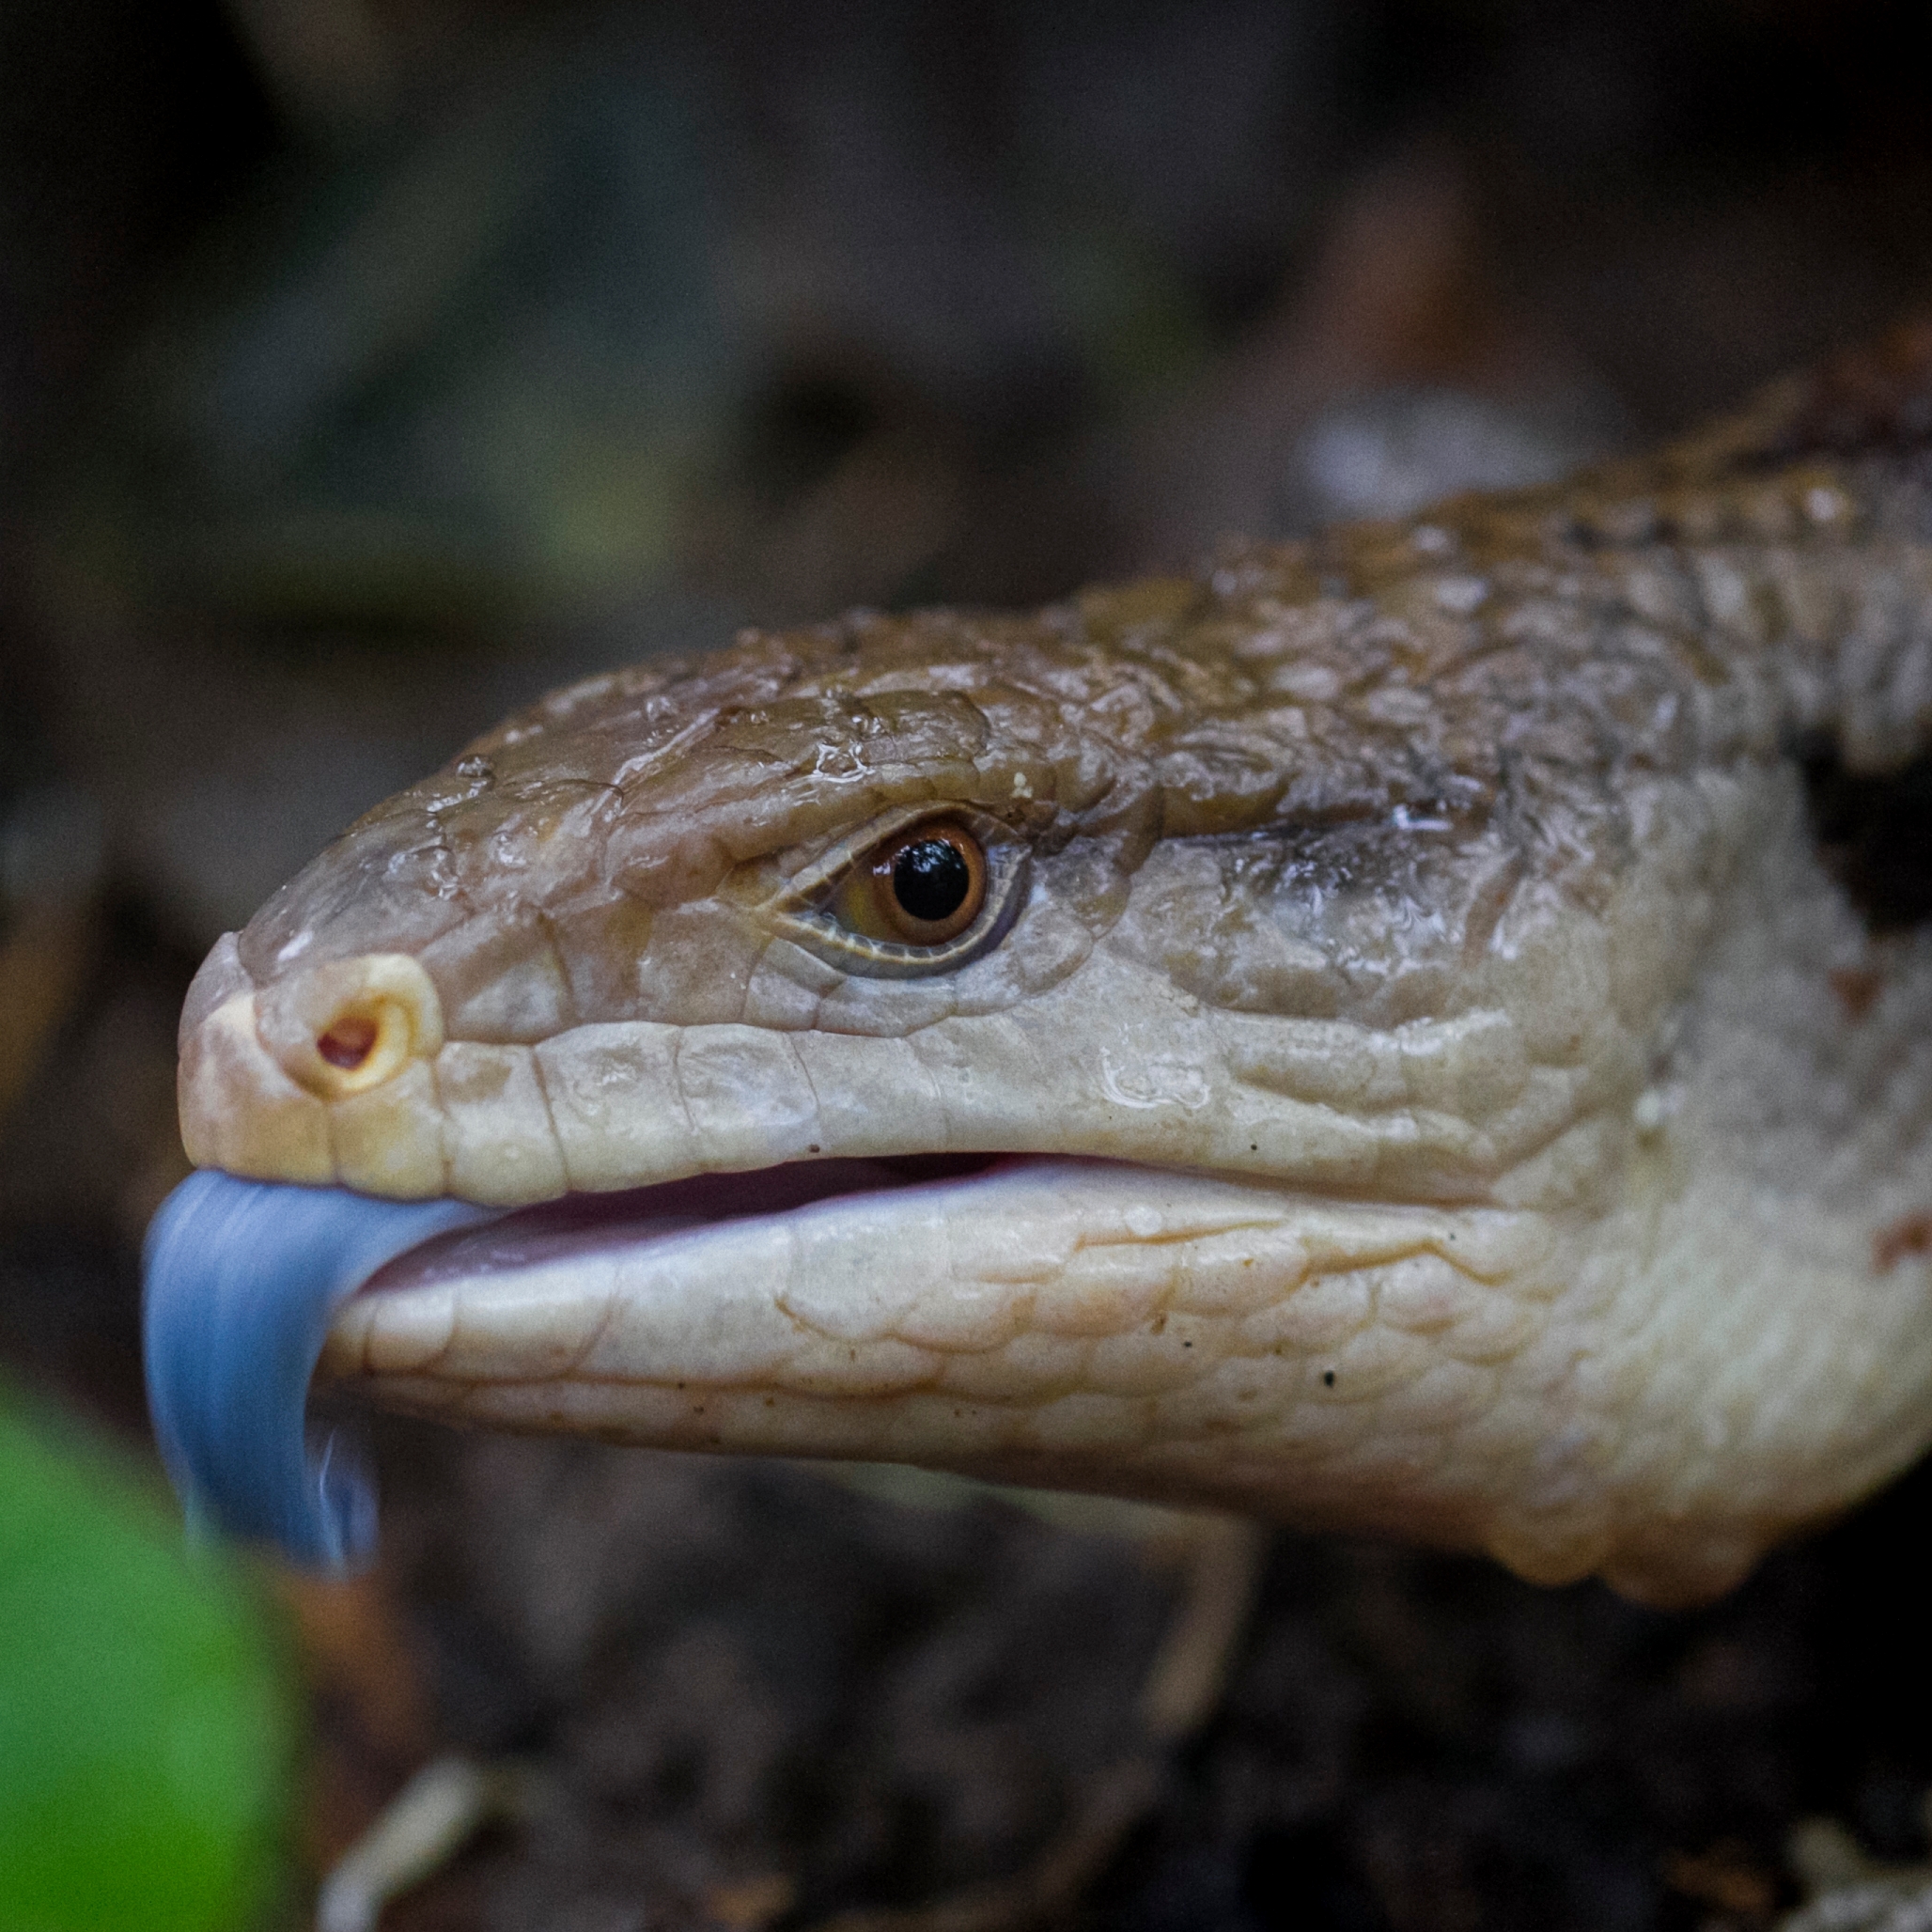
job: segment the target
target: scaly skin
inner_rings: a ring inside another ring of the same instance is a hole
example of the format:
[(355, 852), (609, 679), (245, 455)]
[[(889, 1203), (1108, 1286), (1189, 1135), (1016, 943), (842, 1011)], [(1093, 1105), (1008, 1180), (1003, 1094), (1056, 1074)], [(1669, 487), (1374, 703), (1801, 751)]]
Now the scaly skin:
[[(1915, 1221), (1932, 1203), (1932, 943), (1918, 931), (1875, 940), (1813, 849), (1793, 743), (1826, 739), (1854, 771), (1895, 769), (1932, 724), (1932, 328), (1768, 395), (1753, 411), (1649, 461), (1223, 559), (1207, 576), (1091, 592), (1031, 616), (867, 615), (594, 679), (551, 696), (358, 824), (209, 958), (182, 1020), (181, 1112), (191, 1157), (247, 1176), (509, 1204), (792, 1162), (992, 1150), (1057, 1158), (720, 1225), (592, 1264), (567, 1254), (509, 1273), (465, 1266), (350, 1303), (324, 1364), (399, 1405), (485, 1422), (682, 1446), (879, 1457), (1040, 1483), (1212, 1503), (1486, 1550), (1539, 1581), (1600, 1572), (1634, 1594), (1680, 1601), (1727, 1587), (1778, 1535), (1846, 1506), (1932, 1438), (1932, 1275)], [(799, 919), (841, 857), (939, 809), (962, 813), (1029, 870), (1010, 929), (963, 966), (888, 977)], [(344, 1072), (316, 1048), (344, 1014), (382, 1029), (366, 1065)]]

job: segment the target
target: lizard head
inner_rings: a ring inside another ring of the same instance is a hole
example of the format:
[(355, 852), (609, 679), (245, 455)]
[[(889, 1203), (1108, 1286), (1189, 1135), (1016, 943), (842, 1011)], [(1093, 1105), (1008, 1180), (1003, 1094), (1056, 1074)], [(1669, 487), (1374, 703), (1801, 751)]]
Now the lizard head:
[[(1308, 707), (1272, 699), (1269, 663), (1201, 649), (1200, 619), (1226, 613), (1199, 585), (1157, 585), (1032, 624), (880, 619), (842, 632), (750, 640), (710, 662), (603, 678), (558, 693), (364, 819), (209, 958), (182, 1021), (182, 1122), (191, 1158), (243, 1176), (507, 1206), (802, 1161), (1003, 1153), (1113, 1158), (1323, 1185), (1402, 1176), (1405, 1191), (1466, 1195), (1484, 1165), (1452, 1128), (1418, 1145), (1414, 1119), (1349, 1133), (1223, 1067), (1231, 1045), (1213, 1015), (1290, 1016), (1321, 1029), (1467, 1016), (1455, 962), (1484, 946), (1514, 863), (1487, 809), (1493, 784), (1385, 731), (1337, 750), (1295, 743)], [(1293, 676), (1338, 700), (1342, 672), (1304, 654)]]
[[(183, 1014), (183, 1137), (196, 1164), (358, 1212), (429, 1204), (331, 1279), (321, 1365), (393, 1404), (474, 1422), (678, 1446), (914, 1462), (1022, 1482), (1214, 1504), (1488, 1550), (1539, 1581), (1601, 1573), (1655, 1598), (1704, 1596), (1735, 1581), (1777, 1534), (1833, 1510), (1916, 1451), (1932, 1348), (1919, 1268), (1873, 1268), (1872, 1226), (1918, 1205), (1925, 1157), (1903, 1123), (1847, 1204), (1818, 1208), (1817, 1135), (1765, 1116), (1788, 1081), (1883, 1057), (1932, 1005), (1932, 967), (1897, 959), (1884, 1021), (1856, 1050), (1826, 981), (1864, 942), (1806, 840), (1797, 780), (1749, 709), (1753, 669), (1717, 661), (1649, 538), (1587, 554), (1543, 497), (1230, 556), (1210, 577), (1095, 594), (1032, 618), (861, 618), (559, 692), (360, 822), (209, 957)], [(157, 1239), (149, 1312), (179, 1305), (207, 1226), (179, 1210)], [(1849, 541), (1795, 480), (1801, 541), (1835, 556)]]

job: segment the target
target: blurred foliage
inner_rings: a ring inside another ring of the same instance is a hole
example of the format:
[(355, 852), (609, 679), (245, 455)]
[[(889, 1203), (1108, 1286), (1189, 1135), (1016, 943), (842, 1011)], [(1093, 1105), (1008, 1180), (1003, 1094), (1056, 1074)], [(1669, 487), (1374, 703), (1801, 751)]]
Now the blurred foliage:
[[(143, 342), (112, 396), (124, 466), (116, 540), (133, 539), (151, 594), (240, 607), (263, 617), (443, 629), (492, 613), (506, 596), (543, 602), (660, 570), (671, 503), (713, 416), (729, 338), (710, 294), (705, 192), (679, 73), (621, 43), (600, 60), (551, 50), (458, 95), (441, 113), (317, 168), (272, 170), (254, 207), (213, 238), (181, 276), (190, 298)], [(116, 541), (105, 540), (92, 561), (112, 569)]]
[(210, 1932), (254, 1924), (271, 1895), (287, 1801), (293, 1706), (283, 1657), (262, 1605), (230, 1564), (211, 1551), (189, 1552), (158, 1499), (101, 1447), (63, 1437), (47, 1416), (0, 1391), (0, 1924), (9, 1931)]

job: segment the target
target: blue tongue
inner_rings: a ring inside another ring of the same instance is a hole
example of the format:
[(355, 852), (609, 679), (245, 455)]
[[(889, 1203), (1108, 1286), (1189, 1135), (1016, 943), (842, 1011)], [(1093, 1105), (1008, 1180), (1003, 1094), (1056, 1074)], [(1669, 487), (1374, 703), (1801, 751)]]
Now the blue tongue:
[(441, 1232), (493, 1217), (498, 1211), (454, 1200), (403, 1203), (322, 1189), (246, 1180), (205, 1169), (171, 1192), (149, 1227), (145, 1245), (144, 1331), (148, 1402), (161, 1450), (192, 1524), (273, 1542), (297, 1563), (340, 1570), (369, 1556), (376, 1541), (376, 1510), (373, 1488), (347, 1446), (332, 1434), (310, 1445), (304, 1419), (308, 1384), (335, 1309), (383, 1264)]

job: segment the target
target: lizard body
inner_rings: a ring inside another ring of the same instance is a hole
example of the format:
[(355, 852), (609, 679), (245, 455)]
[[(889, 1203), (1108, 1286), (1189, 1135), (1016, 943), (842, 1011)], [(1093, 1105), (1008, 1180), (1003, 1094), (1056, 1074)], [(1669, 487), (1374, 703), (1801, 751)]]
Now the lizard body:
[[(1918, 1454), (1932, 1426), (1932, 939), (1871, 929), (1808, 820), (1800, 756), (1825, 743), (1854, 775), (1898, 771), (1932, 727), (1932, 328), (1802, 379), (1659, 457), (1280, 547), (1232, 547), (1202, 576), (1092, 591), (1033, 615), (869, 615), (596, 678), (552, 695), (362, 820), (209, 957), (182, 1016), (181, 1111), (191, 1158), (240, 1176), (514, 1210), (394, 1261), (336, 1317), (322, 1365), (389, 1403), (471, 1421), (684, 1447), (873, 1458), (1244, 1510), (1482, 1550), (1541, 1581), (1600, 1572), (1634, 1595), (1682, 1601), (1724, 1589), (1781, 1534), (1835, 1512)], [(875, 856), (939, 830), (980, 853), (985, 898), (959, 932), (913, 944), (849, 914)]]

